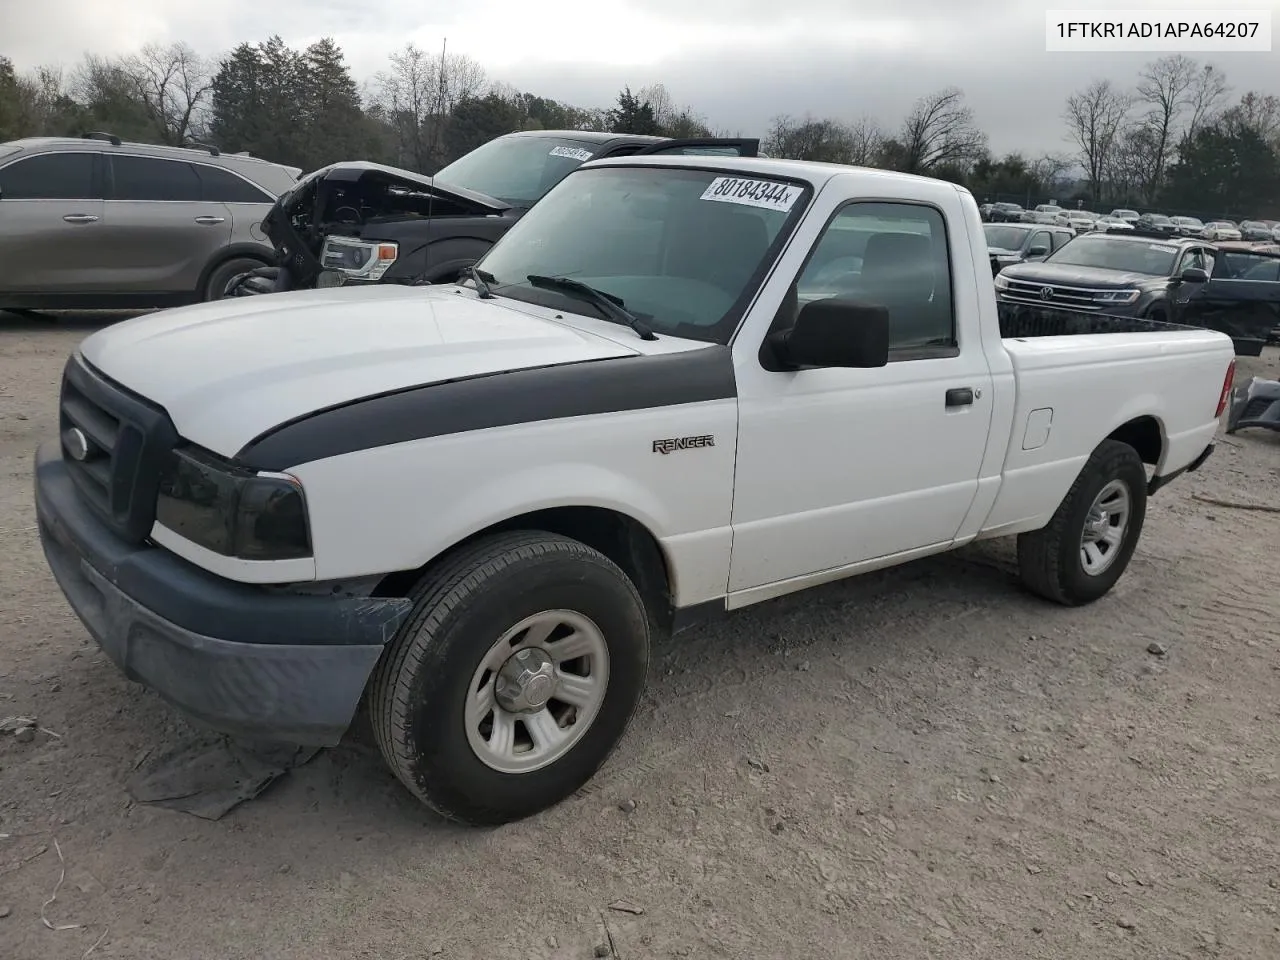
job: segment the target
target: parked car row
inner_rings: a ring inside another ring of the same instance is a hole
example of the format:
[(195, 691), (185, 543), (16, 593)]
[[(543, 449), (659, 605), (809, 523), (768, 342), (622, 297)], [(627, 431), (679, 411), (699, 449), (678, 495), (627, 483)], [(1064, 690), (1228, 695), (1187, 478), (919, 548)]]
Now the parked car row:
[(497, 138), (455, 161), (433, 177), (370, 163), (339, 163), (300, 177), (302, 170), (204, 145), (181, 148), (132, 143), (105, 132), (75, 138), (32, 138), (0, 145), (0, 310), (141, 309), (216, 300), (231, 292), (265, 292), (311, 286), (326, 272), (343, 282), (439, 282), (456, 278), (543, 194), (584, 161), (601, 157), (656, 153), (751, 156), (759, 152), (757, 139), (687, 139), (572, 131), (539, 131)]
[(1046, 254), (1041, 247), (1024, 243), (1023, 253), (1005, 248), (1011, 244), (1010, 232), (1020, 230), (1029, 234), (1043, 229), (1035, 225), (989, 224), (985, 226), (997, 294), (1002, 301), (1024, 304), (1059, 304), (1077, 310), (1213, 328), (1231, 335), (1240, 354), (1257, 355), (1280, 326), (1280, 244), (1233, 241), (1212, 242), (1199, 238), (1174, 236), (1137, 225), (1125, 233), (1092, 233), (1074, 238)]
[(1041, 204), (1027, 211), (1015, 202), (983, 203), (979, 208), (983, 221), (993, 223), (1053, 223), (1071, 228), (1077, 234), (1103, 230), (1115, 231), (1133, 227), (1168, 236), (1191, 237), (1210, 240), (1233, 240), (1280, 241), (1280, 220), (1247, 220), (1238, 224), (1228, 220), (1215, 220), (1205, 223), (1192, 216), (1168, 216), (1155, 212), (1140, 213), (1135, 210), (1124, 208), (1113, 209), (1109, 214), (1103, 215), (1080, 209), (1073, 210), (1054, 204)]

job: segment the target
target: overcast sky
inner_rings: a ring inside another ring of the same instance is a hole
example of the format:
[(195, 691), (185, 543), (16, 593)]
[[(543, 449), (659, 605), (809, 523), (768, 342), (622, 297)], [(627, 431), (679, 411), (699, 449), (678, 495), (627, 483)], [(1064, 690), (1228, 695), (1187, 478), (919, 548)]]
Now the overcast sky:
[[(770, 118), (782, 113), (856, 119), (864, 113), (895, 127), (916, 97), (948, 85), (961, 86), (996, 151), (1066, 152), (1060, 117), (1065, 96), (1097, 76), (1128, 85), (1151, 54), (1045, 53), (1046, 8), (1271, 9), (1279, 31), (1278, 0), (1123, 0), (676, 0), (375, 0), (371, 3), (330, 0), (0, 0), (0, 49), (23, 70), (45, 62), (70, 66), (85, 52), (122, 54), (148, 41), (186, 40), (209, 55), (277, 33), (296, 47), (328, 34), (342, 46), (358, 79), (368, 79), (385, 66), (387, 54), (410, 40), (434, 52), (447, 37), (449, 51), (466, 53), (481, 62), (492, 79), (583, 106), (610, 105), (623, 83), (636, 88), (661, 80), (677, 102), (690, 104), (715, 127), (746, 135), (764, 135)], [(1280, 95), (1280, 48), (1271, 53), (1192, 54), (1223, 69), (1237, 94), (1249, 88)]]

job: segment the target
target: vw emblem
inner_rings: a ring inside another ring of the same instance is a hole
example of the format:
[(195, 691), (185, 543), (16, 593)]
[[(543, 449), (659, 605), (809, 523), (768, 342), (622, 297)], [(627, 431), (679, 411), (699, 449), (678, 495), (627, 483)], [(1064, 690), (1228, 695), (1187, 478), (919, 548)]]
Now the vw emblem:
[(1043, 286), (1040, 291), (1040, 298), (1044, 301), (1050, 300), (1053, 296), (1053, 288), (1049, 286)]
[(64, 445), (68, 454), (75, 460), (82, 462), (88, 459), (90, 451), (90, 443), (83, 431), (76, 427), (73, 427), (64, 432), (63, 437)]

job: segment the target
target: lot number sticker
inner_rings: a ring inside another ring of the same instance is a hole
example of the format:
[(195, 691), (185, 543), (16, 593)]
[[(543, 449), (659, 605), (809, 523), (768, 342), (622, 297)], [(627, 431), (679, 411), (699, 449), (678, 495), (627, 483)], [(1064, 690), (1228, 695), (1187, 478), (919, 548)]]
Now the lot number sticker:
[(557, 146), (550, 151), (550, 156), (574, 159), (583, 162), (590, 160), (593, 154), (589, 151), (584, 149), (562, 146)]
[(773, 181), (725, 177), (716, 177), (701, 195), (702, 200), (733, 203), (786, 212), (790, 211), (802, 191), (802, 187)]

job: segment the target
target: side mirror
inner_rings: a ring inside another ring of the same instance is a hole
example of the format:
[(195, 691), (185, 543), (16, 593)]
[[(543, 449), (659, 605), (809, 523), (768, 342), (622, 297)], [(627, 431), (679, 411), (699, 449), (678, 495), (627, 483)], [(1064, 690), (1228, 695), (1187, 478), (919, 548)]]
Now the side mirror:
[(888, 364), (889, 314), (885, 307), (868, 305), (847, 299), (837, 297), (813, 301), (802, 307), (791, 329), (775, 332), (769, 339), (777, 358), (789, 369), (808, 367), (876, 368)]
[(1047, 256), (1049, 252), (1049, 248), (1041, 245), (1037, 245), (1031, 247), (1028, 251), (1028, 257), (1040, 257)]
[(1209, 275), (1204, 269), (1198, 268), (1187, 268), (1182, 273), (1180, 277), (1181, 281), (1194, 283), (1205, 282), (1209, 281)]

